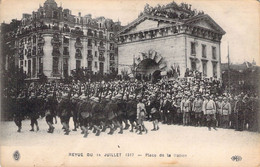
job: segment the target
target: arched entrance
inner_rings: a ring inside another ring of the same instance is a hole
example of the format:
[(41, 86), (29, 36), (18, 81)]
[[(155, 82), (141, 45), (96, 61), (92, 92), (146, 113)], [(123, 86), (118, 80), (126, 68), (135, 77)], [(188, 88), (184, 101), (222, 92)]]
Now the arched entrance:
[(156, 82), (160, 80), (161, 78), (161, 71), (165, 71), (167, 66), (167, 64), (163, 57), (160, 54), (153, 50), (150, 50), (146, 53), (139, 52), (141, 53), (135, 57), (134, 61), (135, 66), (134, 67), (135, 70), (134, 70), (136, 78), (136, 79), (140, 80)]
[(159, 82), (157, 81), (161, 80), (162, 76), (161, 78), (161, 71), (159, 70), (157, 70), (153, 72), (152, 78), (152, 82)]
[(149, 81), (156, 82), (161, 79), (161, 72), (159, 64), (154, 61), (156, 60), (150, 59), (143, 59), (138, 65), (136, 69), (136, 77), (138, 80)]

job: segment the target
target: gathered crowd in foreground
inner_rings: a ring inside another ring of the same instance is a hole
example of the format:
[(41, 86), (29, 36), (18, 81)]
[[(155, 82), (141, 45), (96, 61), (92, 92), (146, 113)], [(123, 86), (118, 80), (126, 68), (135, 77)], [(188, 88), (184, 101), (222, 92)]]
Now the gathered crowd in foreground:
[[(224, 92), (220, 88), (220, 83), (216, 80), (189, 78), (180, 78), (169, 81), (162, 81), (157, 83), (153, 83), (134, 81), (84, 82), (75, 81), (69, 84), (53, 82), (42, 84), (30, 84), (26, 88), (21, 90), (18, 96), (5, 97), (6, 103), (5, 109), (12, 113), (14, 121), (18, 128), (19, 133), (22, 129), (22, 120), (30, 118), (31, 122), (31, 131), (38, 131), (39, 127), (37, 119), (44, 116), (49, 127), (47, 133), (55, 133), (54, 120), (56, 124), (58, 116), (63, 127), (64, 134), (69, 135), (71, 128), (74, 131), (80, 130), (85, 138), (91, 131), (97, 136), (109, 129), (108, 135), (116, 133), (123, 134), (124, 130), (128, 129), (132, 132), (140, 134), (149, 132), (145, 125), (147, 120), (151, 121), (153, 125), (152, 131), (159, 131), (159, 122), (170, 125), (197, 126), (205, 126), (210, 130), (220, 128), (231, 128), (240, 131), (245, 130), (259, 132), (259, 124), (257, 119), (259, 116), (259, 101), (258, 96), (241, 92), (234, 95)], [(74, 124), (72, 128), (69, 127), (69, 122), (72, 117)]]

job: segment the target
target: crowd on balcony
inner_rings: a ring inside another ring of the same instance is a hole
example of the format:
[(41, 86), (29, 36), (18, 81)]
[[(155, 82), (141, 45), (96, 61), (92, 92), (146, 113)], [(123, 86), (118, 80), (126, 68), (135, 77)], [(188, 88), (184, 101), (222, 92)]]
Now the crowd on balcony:
[(153, 7), (148, 4), (144, 7), (144, 11), (139, 14), (139, 17), (145, 14), (149, 15), (162, 17), (174, 19), (178, 19), (180, 20), (185, 19), (198, 15), (204, 14), (204, 12), (202, 11), (197, 12), (197, 10), (196, 9), (192, 10), (191, 7), (191, 5), (184, 3), (180, 3), (182, 4), (178, 5), (174, 2), (171, 3), (167, 5), (158, 5), (154, 7)]

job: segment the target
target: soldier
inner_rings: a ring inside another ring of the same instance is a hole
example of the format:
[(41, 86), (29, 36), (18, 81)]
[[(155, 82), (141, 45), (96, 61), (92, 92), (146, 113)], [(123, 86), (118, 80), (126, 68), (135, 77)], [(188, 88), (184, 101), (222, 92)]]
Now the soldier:
[(39, 114), (37, 110), (37, 99), (34, 92), (32, 92), (30, 97), (29, 98), (29, 109), (28, 107), (29, 112), (29, 116), (31, 120), (31, 128), (33, 128), (29, 131), (34, 131), (34, 126), (35, 124), (38, 132), (39, 130), (39, 128), (37, 119), (39, 118)]
[(122, 121), (124, 122), (125, 126), (124, 130), (127, 130), (130, 126), (128, 123), (127, 116), (127, 112), (126, 105), (127, 101), (126, 103), (127, 97), (125, 94), (123, 97), (123, 99), (119, 100), (118, 104), (118, 108), (120, 109), (123, 114), (122, 115)]
[(144, 123), (146, 112), (145, 103), (144, 105), (145, 100), (141, 98), (139, 98), (139, 101), (137, 105), (137, 119), (139, 131), (139, 133), (137, 134), (142, 135), (142, 130), (143, 130), (147, 133), (148, 131), (145, 126)]
[(207, 125), (209, 132), (211, 129), (212, 126), (214, 130), (218, 130), (216, 128), (216, 105), (214, 101), (213, 100), (213, 95), (211, 95), (208, 102), (205, 105), (205, 113), (204, 113), (206, 116)]
[(204, 96), (202, 107), (203, 114), (202, 118), (202, 122), (203, 126), (206, 126), (207, 125), (206, 114), (205, 116), (206, 110), (206, 105), (209, 100), (209, 98), (208, 100), (209, 96), (210, 95), (206, 94)]
[(234, 111), (236, 115), (236, 131), (243, 131), (244, 119), (244, 111), (245, 107), (243, 102), (242, 99), (241, 95), (238, 95), (237, 98), (237, 102), (236, 100)]
[[(45, 112), (45, 118), (47, 123), (49, 127), (48, 131), (46, 132), (50, 133), (53, 133), (54, 129), (55, 129), (53, 125), (53, 119), (55, 116), (56, 109), (55, 106), (55, 100), (51, 94), (50, 93), (47, 97), (45, 104), (45, 108), (44, 106)], [(57, 123), (57, 121), (55, 117), (56, 122), (54, 123)]]
[(177, 114), (175, 118), (177, 120), (175, 122), (179, 125), (181, 125), (182, 124), (183, 116), (181, 108), (181, 96), (179, 95), (177, 95), (175, 99), (176, 103), (175, 101), (176, 113)]
[(74, 125), (74, 129), (71, 131), (77, 131), (78, 125), (78, 120), (77, 115), (78, 117), (79, 103), (79, 99), (77, 94), (75, 94), (71, 99), (72, 116)]
[(126, 104), (127, 113), (127, 117), (130, 122), (131, 128), (130, 132), (133, 132), (134, 127), (136, 128), (135, 124), (136, 120), (137, 105), (136, 100), (135, 100), (133, 95), (129, 95), (129, 100)]
[(17, 102), (16, 101), (17, 106), (16, 104), (17, 107), (14, 113), (14, 121), (16, 125), (18, 128), (17, 132), (21, 132), (22, 126), (22, 121), (24, 117), (24, 115), (26, 108), (26, 101), (24, 93), (22, 91), (21, 95), (20, 93), (16, 100)]
[(110, 129), (109, 133), (107, 134), (112, 135), (113, 135), (113, 134), (115, 130), (115, 126), (117, 126), (117, 124), (115, 122), (116, 115), (118, 108), (117, 103), (116, 105), (116, 100), (115, 96), (113, 97), (109, 100), (109, 96), (107, 99), (110, 101), (105, 105), (104, 112), (106, 113), (107, 121), (108, 122), (106, 122)]
[(96, 97), (91, 98), (93, 99), (92, 111), (93, 117), (93, 126), (94, 128), (93, 133), (97, 133), (94, 135), (99, 136), (101, 132), (100, 128), (101, 122), (105, 117), (103, 110), (103, 105), (99, 103), (99, 99), (100, 98)]
[(227, 97), (224, 97), (223, 99), (223, 103), (221, 105), (221, 110), (220, 114), (221, 118), (220, 126), (224, 128), (228, 128), (229, 126), (229, 117), (231, 114), (231, 105), (228, 101)]
[(59, 113), (61, 121), (62, 124), (64, 128), (64, 133), (65, 131), (64, 135), (69, 135), (70, 130), (69, 129), (69, 122), (71, 115), (71, 104), (68, 93), (64, 93), (62, 96), (62, 99), (59, 105)]
[(219, 127), (221, 123), (221, 117), (222, 119), (221, 114), (221, 107), (223, 102), (222, 101), (222, 97), (220, 96), (217, 98), (216, 98), (215, 102), (216, 100), (216, 116), (217, 126)]
[(197, 94), (196, 98), (193, 102), (192, 109), (195, 115), (195, 126), (201, 126), (202, 124), (202, 116), (203, 112), (202, 111), (203, 100), (201, 98), (199, 94)]
[(183, 111), (183, 125), (186, 126), (190, 124), (190, 118), (191, 104), (189, 97), (190, 96), (185, 95), (184, 97), (184, 101), (185, 100), (183, 104), (183, 109), (182, 107)]
[(79, 97), (78, 104), (78, 121), (77, 121), (80, 125), (83, 131), (84, 136), (82, 137), (86, 138), (87, 137), (89, 133), (88, 132), (88, 128), (91, 118), (91, 103), (89, 99), (86, 99), (88, 98), (84, 95), (82, 95)]
[(156, 96), (155, 95), (151, 95), (151, 104), (150, 102), (151, 114), (153, 123), (153, 127), (152, 131), (160, 130), (159, 129), (159, 125), (158, 125), (160, 118), (159, 107), (160, 109), (160, 104), (156, 98)]

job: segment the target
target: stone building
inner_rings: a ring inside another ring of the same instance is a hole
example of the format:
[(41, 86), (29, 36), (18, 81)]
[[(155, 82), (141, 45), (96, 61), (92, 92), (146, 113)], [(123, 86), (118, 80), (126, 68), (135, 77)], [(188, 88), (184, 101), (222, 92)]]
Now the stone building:
[(202, 73), (204, 77), (210, 77), (221, 78), (221, 62), (220, 47), (221, 39), (225, 32), (210, 16), (201, 11), (192, 10), (190, 5), (183, 3), (179, 5), (174, 2), (164, 6), (151, 7), (148, 5), (145, 6), (144, 11), (140, 14), (138, 18), (126, 26), (118, 32), (118, 47), (119, 63), (118, 69), (119, 74), (123, 71), (133, 76), (147, 76), (151, 78), (158, 77), (167, 73), (172, 70), (179, 73), (180, 78), (184, 76), (187, 69), (194, 71), (196, 70)]
[(41, 74), (45, 74), (48, 78), (59, 79), (71, 75), (71, 71), (73, 70), (82, 68), (89, 72), (96, 73), (106, 74), (117, 71), (117, 64), (118, 58), (115, 34), (121, 27), (120, 22), (114, 22), (110, 19), (107, 19), (103, 17), (93, 18), (89, 15), (82, 16), (80, 12), (77, 16), (73, 15), (69, 9), (63, 9), (62, 7), (58, 7), (56, 2), (53, 0), (46, 0), (43, 6), (40, 6), (38, 10), (31, 13), (33, 14), (23, 14), (20, 26), (16, 29), (6, 34), (10, 36), (10, 42), (14, 44), (15, 50), (14, 55), (16, 59), (16, 65), (23, 69), (26, 74), (28, 79), (37, 79)]

